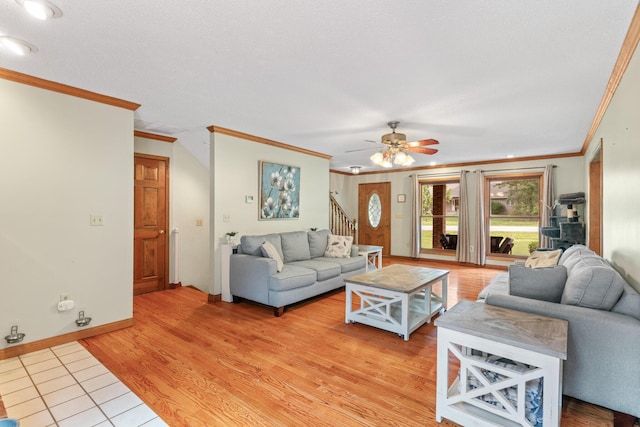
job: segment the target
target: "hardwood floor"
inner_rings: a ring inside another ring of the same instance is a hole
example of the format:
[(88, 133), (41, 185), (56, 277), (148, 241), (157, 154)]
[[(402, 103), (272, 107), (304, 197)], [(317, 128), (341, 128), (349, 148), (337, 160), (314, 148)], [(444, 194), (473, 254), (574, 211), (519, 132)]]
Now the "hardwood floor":
[[(208, 426), (225, 425), (278, 426), (282, 425), (337, 426), (414, 426), (455, 425), (447, 421), (439, 425), (435, 420), (436, 328), (431, 324), (425, 325), (412, 334), (408, 343), (394, 334), (363, 325), (344, 324), (345, 291), (341, 290), (288, 308), (282, 317), (276, 319), (271, 308), (249, 302), (207, 304), (207, 295), (193, 288), (183, 287), (133, 297), (135, 326), (80, 341), (95, 356), (171, 426)], [(489, 268), (474, 268), (431, 262), (421, 262), (389, 257), (384, 264), (407, 263), (451, 270), (449, 285), (449, 307), (463, 299), (475, 299), (478, 293), (500, 270)], [(562, 426), (613, 426), (612, 411), (564, 397)]]

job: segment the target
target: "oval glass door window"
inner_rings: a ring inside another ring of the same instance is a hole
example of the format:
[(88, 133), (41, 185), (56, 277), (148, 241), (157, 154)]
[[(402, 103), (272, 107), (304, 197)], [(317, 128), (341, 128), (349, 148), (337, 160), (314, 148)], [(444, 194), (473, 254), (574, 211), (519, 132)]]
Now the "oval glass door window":
[(377, 193), (373, 193), (369, 200), (368, 207), (368, 219), (371, 227), (375, 228), (379, 225), (381, 218), (381, 201), (379, 196)]

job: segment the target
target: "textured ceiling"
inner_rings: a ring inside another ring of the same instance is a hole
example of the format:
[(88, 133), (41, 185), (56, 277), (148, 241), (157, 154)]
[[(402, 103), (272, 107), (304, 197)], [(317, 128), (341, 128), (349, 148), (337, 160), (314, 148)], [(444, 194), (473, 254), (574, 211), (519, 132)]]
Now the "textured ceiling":
[(346, 171), (349, 165), (362, 165), (366, 171), (375, 169), (368, 157), (382, 146), (366, 140), (379, 140), (389, 120), (400, 120), (398, 128), (409, 140), (432, 138), (440, 140), (436, 156), (417, 155), (414, 166), (500, 159), (512, 154), (517, 157), (579, 152), (594, 117), (639, 0), (434, 1), (430, 0), (326, 0), (314, 2), (298, 0), (193, 1), (175, 0), (52, 0), (64, 11), (61, 18), (43, 22), (29, 17), (15, 0), (0, 0), (0, 33), (21, 38), (39, 47), (38, 53), (16, 58), (0, 48), (0, 67), (142, 104), (136, 112), (136, 129), (174, 135), (208, 165), (208, 126), (216, 125), (332, 155), (331, 168)]

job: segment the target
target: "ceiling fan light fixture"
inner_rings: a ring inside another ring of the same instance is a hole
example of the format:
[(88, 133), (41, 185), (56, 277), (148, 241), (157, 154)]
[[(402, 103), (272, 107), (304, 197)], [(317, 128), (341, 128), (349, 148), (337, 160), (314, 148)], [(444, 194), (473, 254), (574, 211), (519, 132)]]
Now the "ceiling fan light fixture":
[(27, 12), (34, 17), (41, 20), (54, 19), (62, 16), (62, 11), (58, 6), (51, 2), (47, 0), (16, 0), (17, 3), (24, 7)]
[(396, 145), (406, 141), (406, 136), (405, 134), (393, 132), (393, 133), (386, 134), (382, 136), (381, 140), (383, 144), (392, 145)]
[(383, 161), (383, 156), (382, 152), (375, 152), (370, 158), (370, 159), (373, 163), (381, 166)]
[(38, 50), (35, 46), (23, 40), (10, 36), (0, 36), (0, 45), (6, 48), (16, 55), (23, 56), (28, 54), (37, 52)]

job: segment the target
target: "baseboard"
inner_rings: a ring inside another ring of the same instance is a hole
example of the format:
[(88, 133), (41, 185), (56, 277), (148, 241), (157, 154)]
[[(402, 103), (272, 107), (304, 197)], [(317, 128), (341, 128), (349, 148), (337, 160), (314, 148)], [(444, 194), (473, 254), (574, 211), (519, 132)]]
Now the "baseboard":
[(74, 341), (122, 329), (133, 326), (135, 322), (133, 318), (127, 319), (111, 323), (90, 328), (86, 328), (73, 332), (19, 345), (14, 346), (0, 350), (0, 360), (11, 358), (24, 354), (52, 347)]
[(220, 302), (222, 301), (221, 294), (208, 294), (208, 303), (215, 303)]

